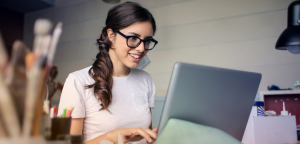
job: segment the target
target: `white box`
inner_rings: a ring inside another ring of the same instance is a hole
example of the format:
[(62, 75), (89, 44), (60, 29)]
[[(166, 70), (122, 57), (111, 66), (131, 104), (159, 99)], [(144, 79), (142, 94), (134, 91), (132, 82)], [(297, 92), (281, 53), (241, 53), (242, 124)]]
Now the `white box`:
[(295, 116), (271, 116), (267, 117), (250, 117), (249, 122), (247, 122), (251, 125), (247, 126), (242, 142), (242, 143), (247, 144), (276, 144), (289, 143), (293, 143), (297, 141), (297, 133), (296, 120)]

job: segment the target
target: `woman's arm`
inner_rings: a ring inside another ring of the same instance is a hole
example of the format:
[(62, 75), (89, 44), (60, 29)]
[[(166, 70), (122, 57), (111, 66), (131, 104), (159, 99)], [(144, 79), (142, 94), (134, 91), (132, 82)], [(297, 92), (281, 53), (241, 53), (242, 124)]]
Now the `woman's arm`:
[[(89, 141), (85, 142), (85, 144), (96, 144), (100, 141), (104, 140), (108, 140), (116, 143), (117, 142), (118, 132), (118, 130), (123, 137), (124, 142), (127, 142), (132, 140), (141, 139), (136, 136), (141, 137), (147, 139), (148, 142), (152, 142), (154, 138), (155, 140), (157, 131), (151, 131), (150, 129), (136, 128), (122, 128), (120, 129), (113, 130), (109, 132), (99, 136)], [(70, 134), (82, 134), (83, 122), (84, 118), (72, 118), (70, 130)]]
[(96, 144), (101, 141), (104, 140), (108, 140), (112, 141), (107, 137), (107, 133), (102, 135), (101, 135), (89, 141), (86, 141), (85, 144)]
[(70, 130), (70, 134), (72, 135), (73, 134), (82, 134), (83, 124), (83, 122), (84, 118), (72, 118)]
[(130, 141), (138, 141), (144, 138), (148, 141), (147, 142), (151, 143), (156, 139), (156, 135), (157, 131), (155, 130), (153, 131), (149, 129), (145, 129), (137, 127), (135, 128), (124, 128), (116, 129), (104, 134), (97, 137), (89, 141), (85, 142), (85, 144), (96, 144), (100, 141), (104, 140), (108, 140), (114, 143), (117, 143), (118, 141), (118, 134), (119, 132), (124, 142), (126, 143)]
[[(70, 130), (70, 134), (72, 135), (73, 134), (82, 134), (83, 126), (83, 122), (84, 118), (72, 118)], [(104, 135), (99, 136), (96, 138), (92, 140), (85, 142), (85, 144), (97, 144), (99, 141), (104, 140), (109, 140), (109, 137), (108, 139), (107, 134), (102, 134)]]

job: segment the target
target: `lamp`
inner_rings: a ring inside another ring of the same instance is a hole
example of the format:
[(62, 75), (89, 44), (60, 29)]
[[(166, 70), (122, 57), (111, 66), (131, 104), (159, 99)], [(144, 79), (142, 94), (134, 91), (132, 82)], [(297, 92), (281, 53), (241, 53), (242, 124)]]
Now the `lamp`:
[(298, 0), (291, 3), (288, 8), (288, 26), (282, 33), (279, 37), (276, 44), (275, 48), (278, 50), (287, 50), (292, 53), (295, 54), (299, 54), (300, 52), (300, 0), (299, 2)]
[(112, 4), (116, 4), (120, 2), (120, 0), (102, 0), (106, 3)]

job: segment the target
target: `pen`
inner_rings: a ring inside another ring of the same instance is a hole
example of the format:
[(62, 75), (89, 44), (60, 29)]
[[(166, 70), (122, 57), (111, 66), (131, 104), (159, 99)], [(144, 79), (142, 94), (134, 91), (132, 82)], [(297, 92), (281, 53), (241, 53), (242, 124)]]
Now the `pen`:
[(63, 113), (62, 118), (65, 118), (66, 116), (66, 109), (63, 109)]
[(72, 117), (71, 116), (72, 108), (70, 107), (68, 107), (66, 114), (66, 118)]
[(53, 118), (56, 117), (57, 109), (57, 107), (55, 106), (53, 106)]

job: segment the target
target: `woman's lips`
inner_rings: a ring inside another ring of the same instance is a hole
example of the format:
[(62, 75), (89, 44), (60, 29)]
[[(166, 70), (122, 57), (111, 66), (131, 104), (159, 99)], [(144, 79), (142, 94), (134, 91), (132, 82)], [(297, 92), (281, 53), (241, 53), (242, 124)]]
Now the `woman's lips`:
[(137, 62), (139, 62), (141, 60), (142, 56), (143, 55), (130, 54), (131, 53), (128, 54), (132, 61)]

